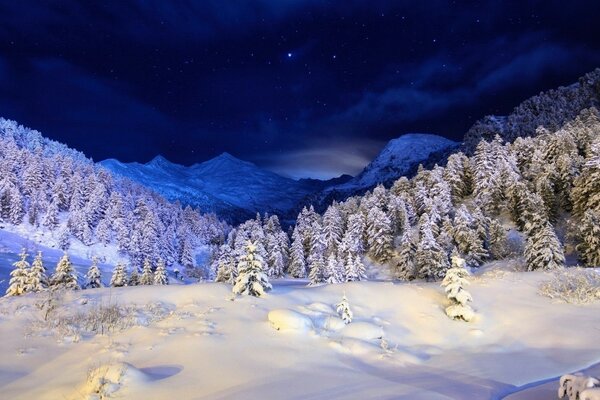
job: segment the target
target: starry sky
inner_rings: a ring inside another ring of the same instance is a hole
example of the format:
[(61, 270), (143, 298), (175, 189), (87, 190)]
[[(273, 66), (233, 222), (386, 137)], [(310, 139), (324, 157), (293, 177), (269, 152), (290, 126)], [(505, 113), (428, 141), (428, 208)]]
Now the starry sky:
[(356, 174), (391, 139), (408, 132), (428, 132), (459, 140), (474, 121), (487, 114), (506, 114), (521, 101), (543, 90), (574, 82), (577, 77), (600, 66), (600, 1), (419, 1), (215, 0), (193, 1), (133, 0), (81, 1), (67, 0), (0, 1), (0, 115), (41, 131), (46, 136), (77, 148), (97, 161), (108, 158), (145, 163), (158, 154), (186, 166), (226, 152), (287, 176), (327, 178), (344, 173)]

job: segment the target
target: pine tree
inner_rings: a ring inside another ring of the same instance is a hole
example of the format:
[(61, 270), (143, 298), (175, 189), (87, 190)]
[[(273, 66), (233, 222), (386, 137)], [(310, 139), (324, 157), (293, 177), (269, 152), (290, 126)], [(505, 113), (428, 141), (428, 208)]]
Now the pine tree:
[(57, 264), (54, 274), (50, 277), (50, 287), (53, 289), (61, 289), (76, 290), (81, 289), (77, 282), (77, 278), (73, 267), (67, 254), (65, 252)]
[(310, 281), (308, 285), (313, 286), (318, 285), (326, 282), (326, 276), (325, 265), (322, 253), (318, 253), (313, 255), (310, 266), (310, 272), (308, 277)]
[(42, 220), (42, 225), (46, 227), (51, 230), (55, 230), (59, 225), (58, 214), (59, 211), (57, 203), (55, 201), (51, 201), (48, 206)]
[(142, 276), (141, 274), (140, 283), (142, 285), (153, 285), (154, 283), (154, 275), (151, 264), (149, 259), (145, 259), (143, 265)]
[(98, 288), (102, 287), (101, 272), (98, 266), (98, 260), (97, 256), (92, 258), (92, 263), (87, 272), (86, 277), (86, 283), (85, 288)]
[(304, 247), (300, 235), (294, 229), (290, 258), (291, 256), (290, 265), (288, 271), (291, 276), (295, 278), (305, 278), (307, 275), (306, 266), (306, 262), (304, 254)]
[(367, 219), (367, 239), (369, 247), (369, 253), (375, 260), (381, 263), (387, 262), (390, 258), (392, 253), (392, 243), (393, 239), (390, 219), (388, 217), (383, 211), (377, 208), (372, 208), (369, 212)]
[(345, 267), (345, 274), (346, 282), (366, 280), (367, 277), (365, 267), (361, 260), (359, 255), (348, 254), (347, 261)]
[(576, 248), (579, 253), (579, 257), (586, 267), (600, 267), (600, 212), (588, 210), (585, 213), (580, 225), (579, 230), (581, 241)]
[(417, 274), (414, 261), (415, 257), (416, 247), (414, 243), (412, 228), (407, 224), (405, 224), (398, 251), (399, 255), (396, 261), (395, 276), (401, 280), (412, 280), (416, 278)]
[(341, 317), (345, 324), (348, 324), (352, 322), (353, 316), (353, 312), (351, 311), (349, 303), (347, 298), (345, 294), (344, 294), (341, 302), (336, 305), (336, 310), (339, 316)]
[(140, 277), (137, 266), (132, 266), (132, 270), (129, 277), (127, 284), (127, 286), (136, 286), (140, 285)]
[(324, 214), (323, 219), (322, 234), (324, 239), (326, 255), (336, 253), (339, 244), (342, 238), (343, 229), (342, 222), (342, 218), (336, 203), (332, 205), (330, 205)]
[(234, 283), (237, 276), (237, 269), (236, 260), (233, 254), (233, 250), (229, 244), (225, 243), (219, 250), (219, 253), (215, 261), (216, 265), (216, 271), (217, 271), (215, 280), (218, 282), (222, 282), (232, 284)]
[(58, 233), (58, 245), (61, 250), (66, 251), (70, 246), (70, 233), (68, 228), (67, 225), (63, 225), (60, 229)]
[(343, 272), (340, 269), (338, 261), (335, 253), (331, 253), (328, 258), (326, 268), (325, 267), (326, 275), (326, 282), (330, 284), (334, 284), (343, 282), (344, 280)]
[(9, 286), (6, 292), (6, 296), (18, 296), (26, 293), (28, 286), (28, 279), (30, 272), (30, 264), (26, 260), (28, 255), (24, 248), (20, 255), (20, 260), (13, 264), (14, 268), (10, 274), (11, 277), (9, 282)]
[(43, 264), (42, 253), (38, 252), (32, 264), (28, 274), (26, 292), (39, 292), (48, 288), (48, 279), (45, 268)]
[(417, 271), (417, 277), (423, 279), (430, 280), (434, 280), (443, 278), (446, 272), (449, 267), (448, 262), (447, 255), (434, 238), (431, 228), (428, 215), (424, 213), (419, 221), (420, 239), (415, 254), (415, 264)]
[(564, 267), (565, 259), (563, 250), (554, 230), (548, 221), (541, 228), (531, 231), (528, 235), (525, 250), (525, 257), (528, 270), (532, 271), (540, 269), (546, 270), (550, 270)]
[(441, 285), (444, 287), (448, 299), (453, 303), (445, 309), (447, 316), (453, 319), (461, 319), (467, 322), (471, 321), (475, 315), (468, 303), (472, 301), (472, 296), (464, 288), (469, 285), (467, 278), (469, 274), (465, 267), (465, 261), (456, 255), (452, 256), (452, 267), (446, 273)]
[(166, 269), (164, 261), (161, 259), (159, 259), (157, 265), (154, 275), (154, 285), (168, 285), (169, 283)]
[(459, 207), (454, 218), (453, 237), (459, 252), (465, 256), (468, 265), (472, 267), (479, 267), (488, 256), (488, 254), (484, 247), (484, 243), (480, 236), (474, 228), (475, 221), (464, 205)]
[(256, 245), (250, 241), (248, 241), (246, 247), (244, 256), (238, 265), (238, 272), (239, 274), (233, 287), (233, 293), (248, 295), (259, 297), (272, 288), (265, 273), (263, 271), (263, 261), (257, 253)]
[(110, 283), (110, 286), (115, 287), (122, 287), (127, 286), (127, 276), (124, 265), (120, 262), (118, 262), (113, 272)]

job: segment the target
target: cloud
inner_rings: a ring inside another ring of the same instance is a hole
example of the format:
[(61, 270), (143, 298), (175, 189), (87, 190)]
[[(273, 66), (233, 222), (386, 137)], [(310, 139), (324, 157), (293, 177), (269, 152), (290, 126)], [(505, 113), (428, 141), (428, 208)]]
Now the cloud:
[(356, 175), (365, 167), (384, 146), (385, 142), (361, 138), (363, 139), (350, 139), (342, 141), (317, 141), (299, 149), (266, 154), (254, 158), (255, 161), (264, 167), (282, 175), (296, 179), (309, 177), (320, 179), (328, 179), (344, 174)]

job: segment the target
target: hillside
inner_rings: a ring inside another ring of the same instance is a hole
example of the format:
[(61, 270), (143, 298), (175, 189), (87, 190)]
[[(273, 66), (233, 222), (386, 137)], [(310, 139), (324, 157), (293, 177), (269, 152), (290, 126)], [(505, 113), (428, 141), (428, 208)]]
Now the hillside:
[(145, 164), (133, 163), (126, 164), (113, 159), (105, 160), (99, 164), (115, 173), (150, 187), (168, 199), (197, 207), (205, 212), (213, 212), (230, 221), (239, 222), (255, 216), (257, 212), (285, 215), (305, 196), (328, 185), (328, 181), (308, 180), (294, 180), (261, 168), (252, 163), (237, 158), (228, 153), (223, 153), (213, 159), (187, 167), (173, 163), (160, 156)]

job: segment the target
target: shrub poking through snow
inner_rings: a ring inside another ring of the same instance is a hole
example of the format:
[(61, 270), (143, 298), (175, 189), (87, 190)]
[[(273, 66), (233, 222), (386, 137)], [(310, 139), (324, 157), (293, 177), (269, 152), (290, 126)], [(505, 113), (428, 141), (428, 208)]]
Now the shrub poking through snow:
[(561, 400), (566, 397), (570, 400), (593, 400), (600, 399), (600, 380), (580, 374), (569, 374), (561, 376), (559, 383), (558, 396)]
[(465, 267), (465, 260), (456, 255), (452, 255), (452, 267), (447, 271), (442, 283), (448, 298), (453, 303), (445, 309), (447, 316), (453, 319), (461, 319), (468, 322), (473, 318), (474, 314), (473, 309), (467, 304), (473, 300), (470, 293), (466, 291), (464, 287), (470, 284), (467, 279), (469, 274)]
[(577, 304), (585, 304), (600, 300), (600, 275), (597, 271), (584, 268), (569, 268), (556, 271), (552, 280), (544, 282), (540, 285), (539, 293), (544, 296), (554, 299), (558, 299), (568, 303)]
[(353, 316), (348, 300), (345, 294), (344, 295), (341, 302), (336, 305), (336, 308), (337, 312), (340, 316), (344, 322), (346, 324), (350, 324), (348, 323), (352, 322)]
[(267, 291), (271, 290), (272, 287), (263, 269), (263, 262), (261, 257), (256, 250), (257, 248), (255, 244), (250, 241), (248, 241), (246, 246), (245, 253), (242, 259), (238, 264), (238, 276), (233, 287), (233, 294), (242, 294), (260, 297)]
[(29, 274), (30, 265), (26, 260), (27, 254), (24, 248), (20, 255), (21, 259), (13, 264), (14, 268), (10, 274), (11, 277), (9, 282), (9, 286), (6, 292), (6, 296), (16, 296), (24, 294), (26, 292), (27, 282)]

